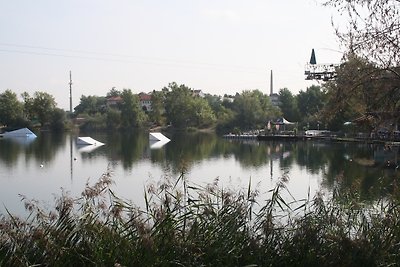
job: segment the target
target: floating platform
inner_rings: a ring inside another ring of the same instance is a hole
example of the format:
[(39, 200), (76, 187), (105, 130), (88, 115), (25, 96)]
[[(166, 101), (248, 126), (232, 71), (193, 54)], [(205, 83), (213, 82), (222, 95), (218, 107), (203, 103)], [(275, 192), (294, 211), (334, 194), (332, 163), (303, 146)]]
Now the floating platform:
[(22, 128), (20, 129), (8, 132), (6, 132), (2, 134), (0, 134), (0, 137), (17, 137), (32, 138), (36, 138), (37, 136), (31, 131), (27, 128)]
[(158, 149), (162, 147), (170, 141), (171, 140), (162, 134), (163, 133), (157, 132), (151, 132), (150, 131), (149, 136), (150, 149)]
[(257, 135), (251, 134), (238, 134), (240, 135), (234, 134), (227, 134), (222, 136), (227, 139), (231, 139), (248, 140), (255, 140), (257, 139)]
[(297, 141), (306, 140), (307, 138), (306, 136), (302, 135), (257, 135), (257, 140), (262, 141), (277, 141), (275, 140), (284, 141)]
[(81, 145), (78, 147), (78, 151), (81, 153), (90, 153), (94, 151), (103, 145)]
[(76, 144), (79, 145), (90, 145), (101, 146), (105, 144), (103, 143), (98, 141), (90, 137), (78, 137), (76, 141)]
[(150, 132), (149, 135), (149, 140), (152, 141), (165, 141), (169, 142), (170, 140), (170, 139), (166, 137), (166, 136), (159, 132)]

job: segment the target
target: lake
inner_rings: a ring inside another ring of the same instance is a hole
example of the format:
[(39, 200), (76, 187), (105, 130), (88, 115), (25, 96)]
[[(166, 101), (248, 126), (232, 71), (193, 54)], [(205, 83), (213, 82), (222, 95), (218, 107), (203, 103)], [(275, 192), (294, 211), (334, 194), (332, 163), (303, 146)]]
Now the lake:
[(311, 198), (318, 190), (329, 195), (334, 188), (356, 187), (364, 200), (373, 200), (387, 193), (398, 174), (397, 169), (398, 147), (386, 147), (379, 145), (352, 143), (333, 143), (313, 140), (290, 142), (273, 142), (250, 140), (228, 140), (209, 133), (185, 133), (165, 134), (172, 140), (161, 147), (153, 147), (146, 132), (139, 131), (130, 133), (118, 133), (110, 134), (98, 133), (84, 134), (106, 144), (91, 150), (76, 144), (77, 136), (71, 133), (61, 134), (40, 133), (34, 140), (0, 138), (0, 212), (4, 213), (5, 207), (13, 213), (23, 213), (24, 209), (20, 195), (43, 202), (51, 207), (55, 195), (61, 195), (62, 189), (74, 196), (79, 196), (87, 183), (92, 184), (104, 173), (110, 169), (114, 182), (112, 189), (117, 195), (142, 207), (144, 200), (143, 194), (145, 186), (151, 183), (159, 183), (166, 179), (177, 179), (183, 170), (187, 179), (190, 183), (203, 186), (218, 180), (220, 187), (230, 187), (238, 190), (250, 186), (266, 195), (283, 175), (289, 177), (287, 184), (288, 190), (295, 199)]

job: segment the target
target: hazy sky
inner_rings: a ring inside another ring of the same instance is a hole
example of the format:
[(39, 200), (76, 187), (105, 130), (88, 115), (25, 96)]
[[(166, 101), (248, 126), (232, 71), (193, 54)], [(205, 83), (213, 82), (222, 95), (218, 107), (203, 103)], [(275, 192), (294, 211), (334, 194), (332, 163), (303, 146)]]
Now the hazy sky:
[(55, 97), (59, 107), (69, 110), (69, 71), (72, 70), (73, 90), (73, 106), (78, 105), (81, 95), (104, 95), (113, 87), (119, 90), (129, 88), (135, 93), (159, 90), (173, 81), (207, 93), (222, 95), (257, 89), (269, 94), (270, 70), (274, 75), (274, 92), (286, 87), (295, 94), (315, 83), (304, 79), (304, 65), (310, 60), (311, 49), (315, 48), (318, 63), (338, 63), (342, 56), (331, 22), (331, 15), (336, 16), (331, 8), (322, 7), (318, 0), (139, 0), (1, 0), (0, 8), (0, 93), (9, 88), (16, 93), (46, 91)]

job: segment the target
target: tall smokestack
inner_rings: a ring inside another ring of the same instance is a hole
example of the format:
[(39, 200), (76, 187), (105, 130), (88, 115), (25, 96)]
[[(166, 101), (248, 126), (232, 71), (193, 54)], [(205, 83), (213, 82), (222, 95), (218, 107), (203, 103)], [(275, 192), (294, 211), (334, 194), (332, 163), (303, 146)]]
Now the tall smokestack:
[(72, 75), (70, 70), (70, 80), (69, 84), (70, 90), (70, 112), (72, 115)]
[(271, 69), (270, 80), (270, 95), (273, 95), (273, 72)]

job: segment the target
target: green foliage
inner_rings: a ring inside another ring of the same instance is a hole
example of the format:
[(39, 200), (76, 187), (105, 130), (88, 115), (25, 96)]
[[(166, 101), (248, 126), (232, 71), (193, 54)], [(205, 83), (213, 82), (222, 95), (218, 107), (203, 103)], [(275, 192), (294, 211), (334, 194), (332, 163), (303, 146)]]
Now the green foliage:
[(43, 126), (49, 123), (50, 123), (52, 115), (56, 107), (56, 103), (54, 97), (51, 95), (45, 92), (37, 91), (36, 93), (35, 91), (33, 98), (29, 99), (29, 95), (27, 93), (27, 102), (26, 102), (29, 107), (30, 108), (26, 108), (32, 112), (31, 116), (37, 118), (41, 124)]
[(56, 107), (56, 103), (54, 97), (49, 94), (45, 92), (40, 92), (40, 91), (34, 93), (33, 104), (34, 108), (33, 109), (38, 118), (42, 125), (46, 124), (50, 119), (50, 114), (54, 111)]
[(77, 115), (85, 113), (89, 115), (94, 115), (98, 113), (103, 113), (105, 110), (106, 103), (106, 99), (105, 97), (93, 96), (86, 96), (82, 95), (80, 99), (80, 103), (74, 108), (76, 116)]
[(235, 119), (236, 115), (234, 111), (232, 109), (226, 108), (223, 105), (221, 109), (217, 114), (217, 116), (218, 120), (216, 130), (218, 133), (225, 134), (230, 132), (234, 129), (235, 125)]
[(198, 127), (207, 127), (215, 122), (215, 115), (209, 104), (206, 99), (199, 97), (194, 96), (191, 89), (184, 85), (178, 85), (174, 82), (169, 84), (168, 88), (168, 92), (166, 95), (165, 104), (165, 108), (167, 121), (171, 122), (173, 126), (177, 128)]
[(194, 112), (194, 118), (190, 121), (194, 122), (194, 126), (202, 128), (208, 127), (212, 125), (216, 120), (215, 115), (209, 104), (206, 99), (198, 97), (195, 97), (192, 101), (192, 108)]
[(52, 113), (51, 112), (50, 126), (52, 130), (57, 131), (63, 131), (66, 127), (66, 114), (64, 110), (57, 108), (56, 107)]
[(152, 109), (149, 114), (150, 116), (150, 120), (157, 125), (165, 125), (165, 116), (164, 118), (165, 110), (165, 93), (162, 91), (153, 91), (151, 97), (152, 95)]
[(116, 129), (120, 127), (121, 121), (121, 111), (118, 110), (113, 108), (108, 108), (106, 114), (106, 120), (107, 128), (110, 129)]
[(120, 96), (122, 95), (121, 91), (117, 90), (114, 86), (113, 88), (111, 88), (109, 92), (108, 92), (106, 96), (107, 98), (110, 97), (115, 97)]
[(269, 97), (258, 90), (254, 90), (252, 91), (245, 91), (241, 94), (236, 96), (233, 105), (233, 110), (236, 114), (235, 121), (236, 126), (243, 130), (247, 130), (258, 129), (262, 128), (267, 120), (279, 116), (279, 111), (275, 108), (274, 108), (270, 102)]
[(300, 115), (304, 118), (310, 117), (318, 113), (324, 107), (325, 101), (325, 93), (321, 88), (320, 86), (312, 85), (305, 90), (307, 91), (300, 91), (297, 97), (297, 101), (298, 109), (300, 113)]
[(300, 118), (298, 109), (297, 104), (297, 99), (291, 92), (291, 91), (286, 88), (284, 88), (279, 91), (280, 108), (282, 112), (283, 117), (287, 119), (289, 121), (295, 122), (299, 122)]
[(378, 127), (382, 124), (395, 125), (398, 119), (397, 115), (400, 109), (400, 93), (399, 89), (400, 81), (395, 74), (384, 69), (378, 68), (369, 62), (358, 57), (353, 54), (349, 54), (346, 62), (337, 69), (338, 76), (336, 80), (330, 82), (325, 84), (327, 91), (327, 104), (324, 109), (323, 117), (332, 124), (342, 124), (346, 121), (350, 121), (360, 117), (368, 113), (385, 114), (392, 114), (391, 118), (387, 116), (377, 116), (374, 121), (367, 122), (365, 125), (369, 131), (374, 128)]
[(35, 115), (34, 116), (33, 105), (33, 100), (29, 94), (30, 93), (25, 92), (21, 94), (21, 96), (23, 99), (24, 115), (25, 113), (26, 118), (31, 119), (33, 119)]
[(121, 105), (121, 122), (123, 127), (139, 127), (143, 126), (147, 119), (146, 115), (140, 106), (139, 102), (139, 98), (136, 94), (135, 96), (130, 89), (124, 89), (121, 95), (123, 101)]
[(80, 126), (80, 129), (84, 131), (103, 130), (109, 129), (107, 127), (107, 116), (106, 114), (102, 114), (98, 113), (92, 116), (88, 116), (87, 114), (82, 114), (85, 119), (85, 123), (84, 124)]
[[(400, 109), (400, 74), (399, 70), (400, 52), (399, 40), (400, 36), (400, 23), (398, 18), (400, 10), (399, 1), (365, 0), (326, 0), (324, 5), (333, 7), (342, 15), (338, 24), (343, 25), (342, 17), (347, 17), (348, 27), (337, 27), (336, 32), (342, 45), (346, 50), (344, 56), (344, 62), (337, 70), (337, 79), (327, 84), (329, 99), (329, 104), (324, 115), (329, 121), (331, 125), (339, 125), (345, 121), (356, 119), (367, 113), (392, 114), (390, 119), (377, 116), (375, 122), (366, 122), (368, 130), (378, 127), (382, 124), (391, 125), (398, 123), (398, 113)], [(338, 116), (332, 115), (335, 109)]]
[(22, 103), (18, 101), (17, 96), (15, 93), (10, 90), (6, 90), (6, 91), (0, 94), (0, 125), (11, 126), (20, 126), (18, 125), (22, 122), (23, 116), (23, 107)]
[(169, 92), (167, 93), (165, 102), (165, 106), (167, 121), (171, 122), (174, 127), (179, 128), (183, 128), (189, 126), (191, 121), (194, 117), (192, 107), (193, 98), (192, 93), (190, 89), (184, 85), (179, 86), (174, 82), (168, 85)]

